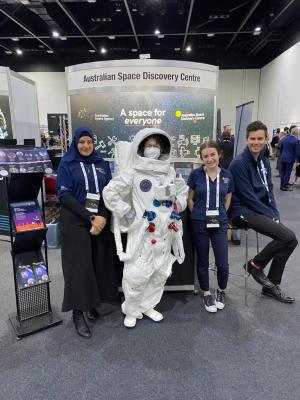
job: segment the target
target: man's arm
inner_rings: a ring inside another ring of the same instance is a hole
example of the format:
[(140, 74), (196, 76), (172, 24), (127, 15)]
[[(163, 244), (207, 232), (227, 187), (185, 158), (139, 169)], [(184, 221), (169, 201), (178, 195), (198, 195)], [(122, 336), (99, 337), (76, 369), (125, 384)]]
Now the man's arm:
[(273, 189), (272, 174), (270, 164), (271, 163), (267, 162), (267, 180), (269, 191), (269, 196), (271, 201), (270, 205), (269, 205), (272, 209), (275, 215), (274, 216), (275, 219), (278, 220), (280, 219), (280, 215), (277, 206), (276, 201), (274, 195)]
[(251, 210), (259, 214), (261, 214), (271, 218), (277, 218), (277, 214), (275, 214), (273, 210), (258, 199), (256, 195), (250, 182), (250, 174), (249, 174), (246, 166), (241, 162), (236, 161), (231, 164), (230, 169), (234, 180), (235, 188), (235, 193), (238, 198)]

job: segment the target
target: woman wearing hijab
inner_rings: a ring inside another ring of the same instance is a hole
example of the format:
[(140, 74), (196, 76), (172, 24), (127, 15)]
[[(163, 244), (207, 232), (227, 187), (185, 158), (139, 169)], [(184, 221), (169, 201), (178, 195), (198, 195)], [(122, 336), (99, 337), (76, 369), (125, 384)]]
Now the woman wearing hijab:
[(89, 321), (94, 322), (99, 318), (97, 307), (104, 301), (109, 301), (117, 298), (117, 284), (114, 261), (115, 260), (113, 242), (109, 227), (110, 212), (106, 209), (102, 197), (102, 191), (111, 179), (111, 175), (108, 163), (98, 156), (94, 148), (92, 131), (88, 128), (78, 128), (68, 151), (61, 161), (58, 172), (57, 185), (57, 191), (61, 205), (61, 235), (62, 265), (65, 284), (62, 311), (73, 311), (73, 321), (77, 332), (81, 337), (91, 338), (91, 332), (85, 319), (84, 312)]

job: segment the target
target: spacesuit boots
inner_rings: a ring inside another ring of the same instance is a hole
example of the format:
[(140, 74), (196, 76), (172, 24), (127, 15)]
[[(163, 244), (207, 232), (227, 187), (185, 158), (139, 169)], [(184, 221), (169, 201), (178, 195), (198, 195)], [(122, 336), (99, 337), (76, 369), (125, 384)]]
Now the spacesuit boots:
[(134, 317), (132, 317), (128, 315), (126, 315), (124, 319), (124, 326), (127, 328), (134, 328), (136, 325), (136, 321), (138, 320)]
[(143, 314), (155, 322), (159, 322), (163, 320), (163, 315), (157, 311), (153, 309), (151, 309), (149, 310), (144, 312)]

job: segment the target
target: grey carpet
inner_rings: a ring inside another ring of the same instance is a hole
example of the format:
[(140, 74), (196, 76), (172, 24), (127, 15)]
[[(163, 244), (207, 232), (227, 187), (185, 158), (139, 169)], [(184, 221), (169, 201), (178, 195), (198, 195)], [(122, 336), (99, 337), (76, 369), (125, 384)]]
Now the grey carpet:
[[(227, 292), (226, 308), (216, 314), (209, 314), (203, 308), (201, 297), (188, 293), (166, 293), (158, 309), (164, 313), (165, 320), (159, 325), (145, 319), (139, 321), (135, 330), (126, 330), (122, 325), (122, 316), (118, 306), (104, 305), (101, 309), (101, 318), (93, 327), (93, 338), (89, 340), (82, 339), (76, 335), (68, 314), (63, 314), (64, 324), (17, 341), (7, 316), (15, 310), (15, 304), (9, 243), (0, 242), (0, 304), (0, 399), (20, 400), (29, 399), (98, 400), (140, 399), (155, 400), (166, 399), (261, 400), (298, 399), (300, 391), (300, 296), (299, 245), (290, 259), (284, 275), (282, 287), (297, 298), (294, 305), (282, 304), (261, 295), (259, 286), (250, 277), (249, 284), (248, 308), (244, 304), (243, 277), (231, 276)], [(274, 178), (277, 198), (283, 222), (300, 234), (300, 186), (292, 192), (279, 192), (278, 187), (278, 178)], [(59, 309), (62, 301), (63, 281), (60, 262), (60, 250), (49, 250), (49, 261), (51, 277), (51, 296), (53, 308)], [(240, 273), (244, 255), (244, 246), (230, 246), (230, 266), (232, 272)], [(255, 253), (255, 237), (252, 231), (250, 235), (250, 255)], [(211, 279), (213, 288), (217, 280), (212, 272)], [(267, 241), (260, 236), (261, 245)]]

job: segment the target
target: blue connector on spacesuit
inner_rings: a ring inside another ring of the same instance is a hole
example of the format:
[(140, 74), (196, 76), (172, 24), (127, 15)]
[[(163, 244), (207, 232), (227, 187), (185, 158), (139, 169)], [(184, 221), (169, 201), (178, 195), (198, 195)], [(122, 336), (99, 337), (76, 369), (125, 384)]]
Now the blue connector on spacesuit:
[(174, 211), (173, 210), (170, 216), (171, 219), (174, 219), (178, 221), (181, 220), (181, 216), (177, 213)]
[(156, 213), (153, 211), (148, 211), (146, 209), (143, 215), (143, 218), (148, 218), (146, 219), (150, 222), (153, 221), (156, 217)]
[(153, 200), (153, 204), (155, 207), (166, 206), (168, 208), (172, 207), (173, 203), (173, 201), (171, 200), (159, 200), (155, 199)]

